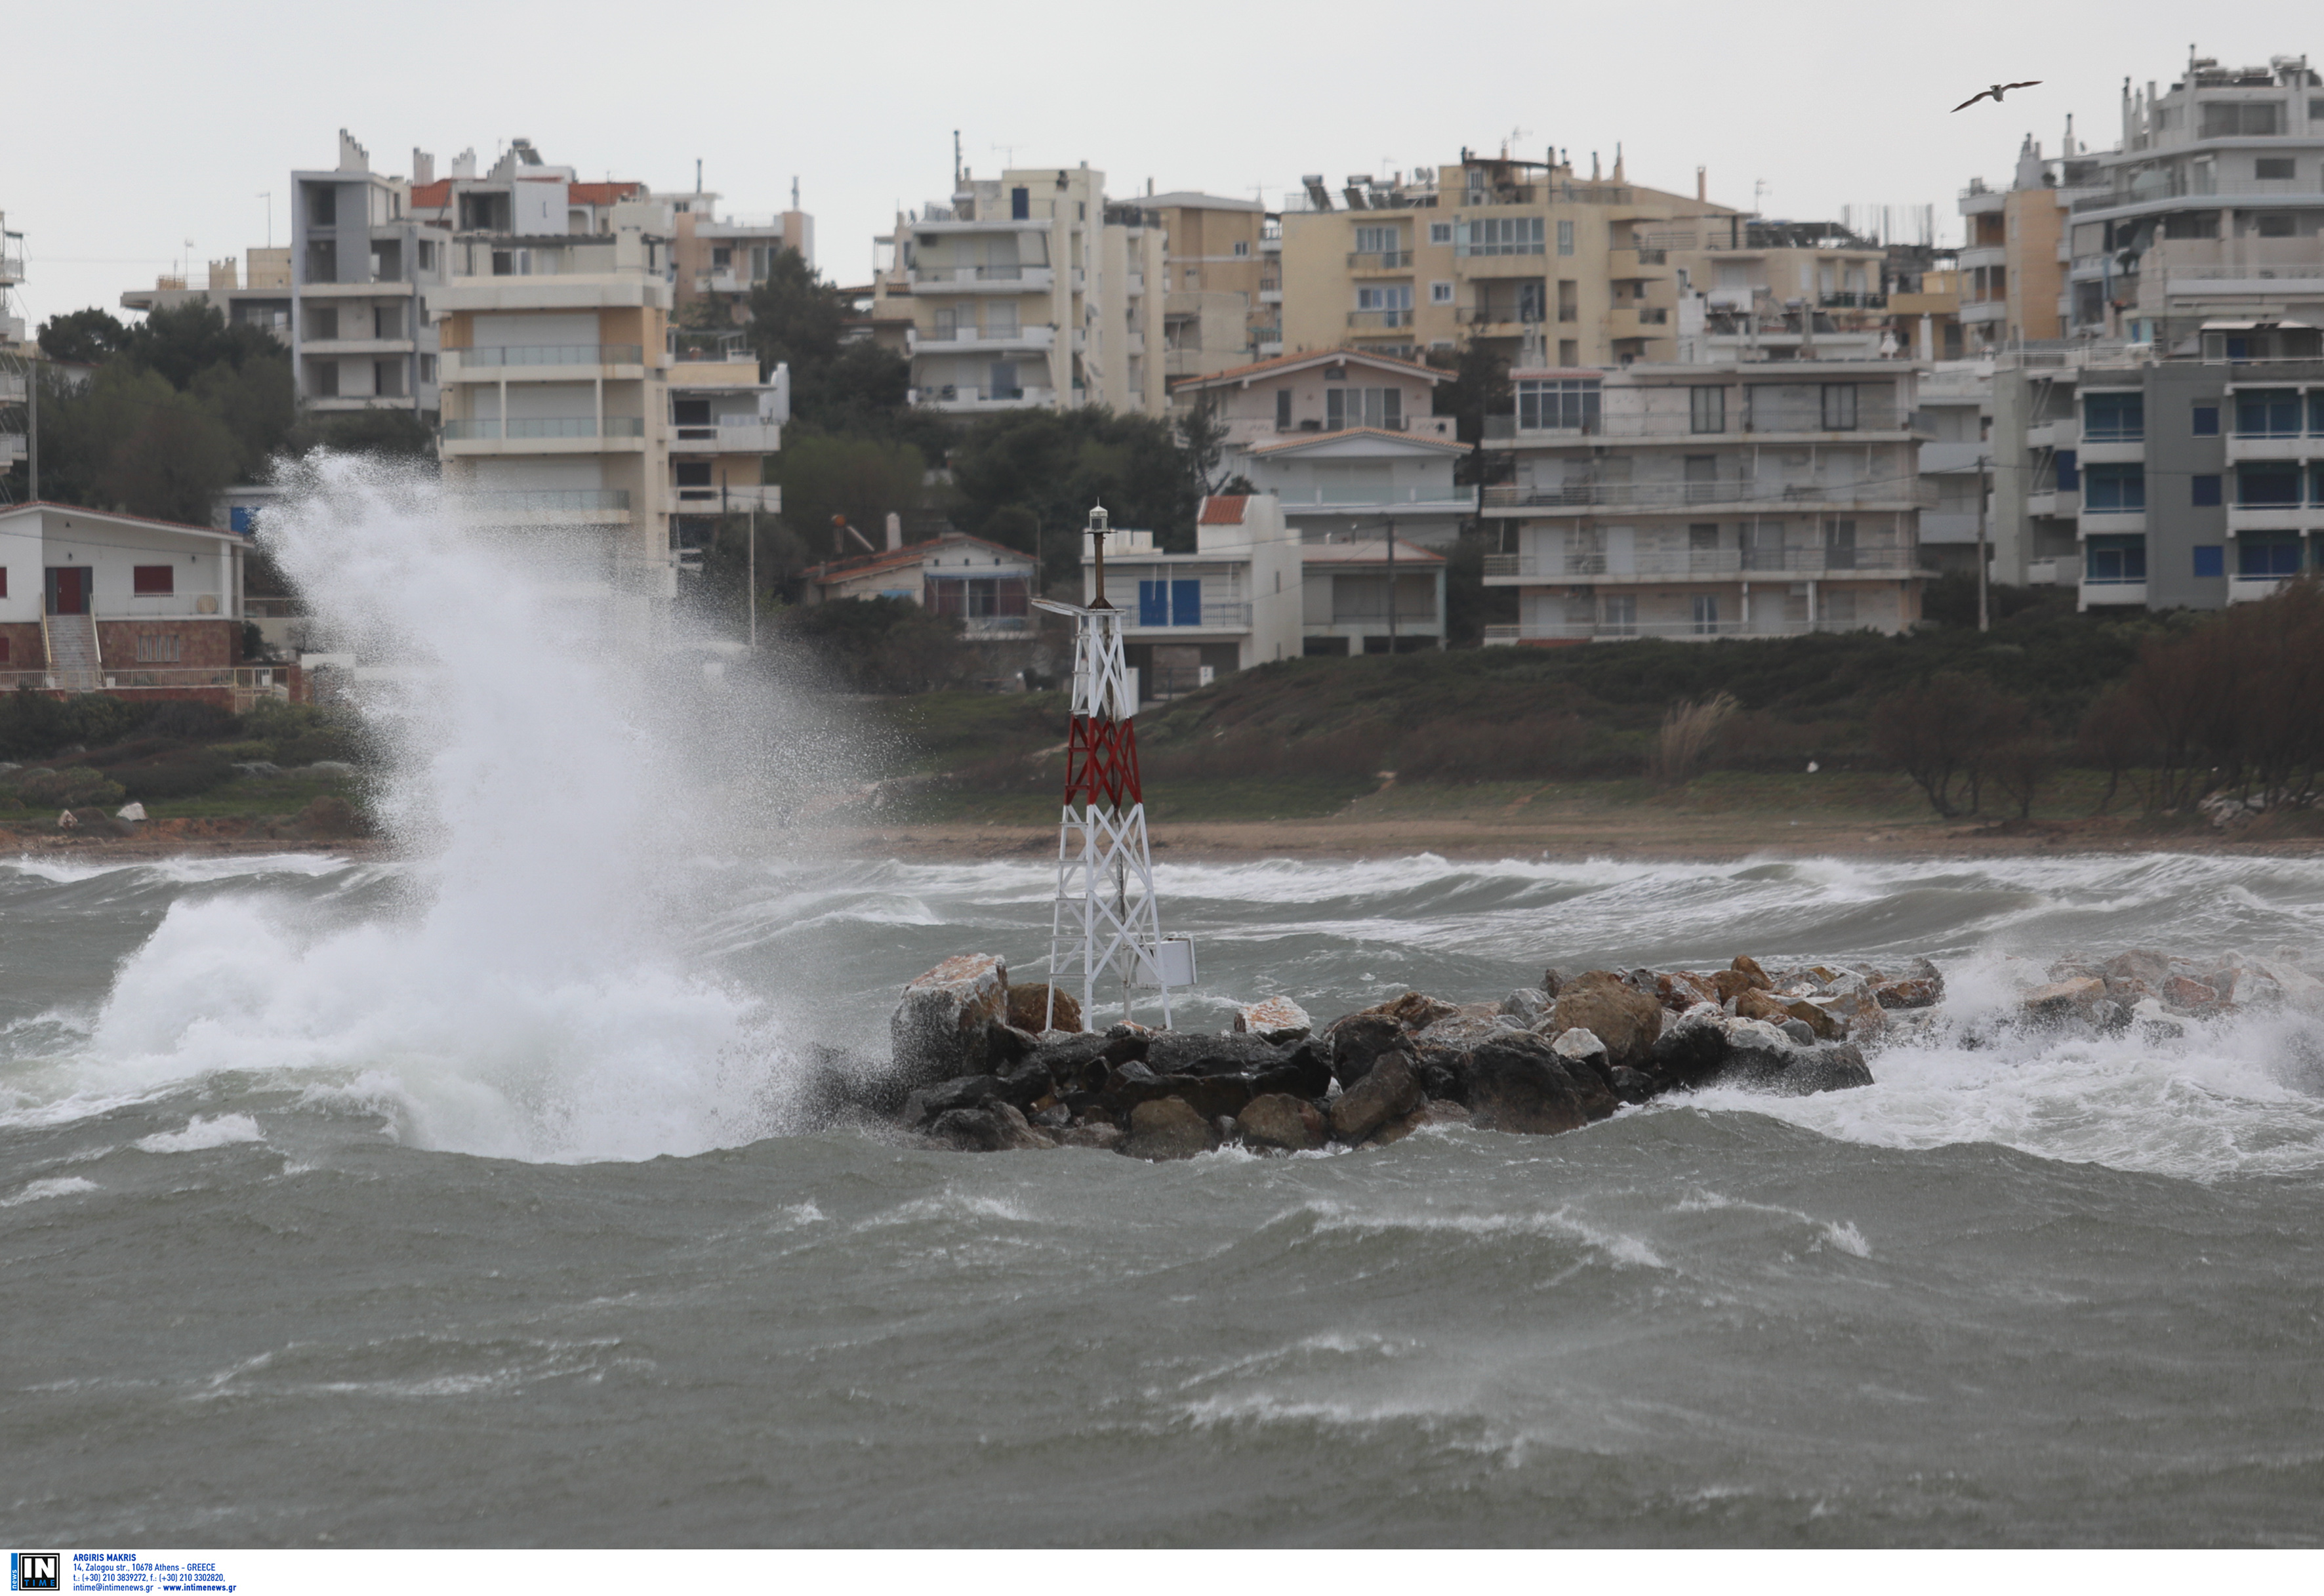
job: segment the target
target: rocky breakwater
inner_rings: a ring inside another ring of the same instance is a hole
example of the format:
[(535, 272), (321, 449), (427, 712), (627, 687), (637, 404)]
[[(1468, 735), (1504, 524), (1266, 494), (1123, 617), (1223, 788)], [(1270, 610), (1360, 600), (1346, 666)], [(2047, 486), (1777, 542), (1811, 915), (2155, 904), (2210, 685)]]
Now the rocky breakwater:
[(1227, 1033), (1159, 1030), (1130, 1022), (1088, 1032), (1072, 998), (1039, 985), (1012, 986), (1001, 959), (980, 954), (952, 958), (908, 985), (892, 1018), (893, 1066), (878, 1102), (904, 1132), (948, 1148), (982, 1151), (1086, 1146), (1153, 1159), (1186, 1158), (1229, 1144), (1271, 1154), (1388, 1145), (1430, 1123), (1461, 1122), (1516, 1134), (1571, 1130), (1662, 1094), (1719, 1084), (1799, 1094), (1871, 1084), (1864, 1050), (1880, 1038), (1893, 1011), (1932, 1007), (1942, 996), (1942, 979), (1924, 960), (1901, 973), (1818, 966), (1768, 971), (1747, 955), (1722, 971), (1546, 971), (1541, 983), (1487, 1002), (1457, 1003), (1413, 991), (1317, 1029), (1299, 1004), (1277, 996), (1240, 1008)]

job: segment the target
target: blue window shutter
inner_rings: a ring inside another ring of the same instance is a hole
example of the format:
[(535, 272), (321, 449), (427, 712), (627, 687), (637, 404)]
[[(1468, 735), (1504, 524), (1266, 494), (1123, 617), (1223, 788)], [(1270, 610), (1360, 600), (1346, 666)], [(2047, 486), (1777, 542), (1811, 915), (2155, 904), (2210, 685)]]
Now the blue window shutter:
[(1174, 580), (1170, 585), (1171, 624), (1178, 626), (1198, 626), (1202, 624), (1201, 579)]
[(2056, 486), (2061, 491), (2074, 491), (2079, 484), (2077, 451), (2062, 449), (2056, 451)]
[(2216, 405), (2199, 405), (2192, 408), (2191, 434), (2197, 436), (2217, 436), (2219, 432), (2219, 408)]
[(2217, 506), (2222, 503), (2221, 477), (2216, 475), (2198, 475), (2191, 478), (2191, 503), (2195, 506)]
[(2216, 577), (2224, 575), (2224, 548), (2218, 545), (2198, 545), (2192, 549), (2193, 566), (2192, 573), (2195, 577)]
[(1167, 584), (1158, 581), (1140, 581), (1139, 586), (1139, 624), (1142, 626), (1162, 626), (1169, 623)]

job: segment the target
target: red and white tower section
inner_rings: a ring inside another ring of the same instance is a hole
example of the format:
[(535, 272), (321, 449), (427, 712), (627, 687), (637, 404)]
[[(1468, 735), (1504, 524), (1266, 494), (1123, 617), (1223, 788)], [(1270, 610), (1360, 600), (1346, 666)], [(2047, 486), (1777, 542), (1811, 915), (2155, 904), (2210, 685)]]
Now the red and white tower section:
[(1123, 654), (1122, 615), (1104, 596), (1104, 556), (1109, 518), (1102, 506), (1092, 509), (1086, 530), (1096, 541), (1094, 593), (1087, 607), (1038, 599), (1039, 608), (1073, 617), (1076, 628), (1073, 691), (1049, 968), (1053, 986), (1080, 979), (1084, 1013), (1093, 1026), (1093, 1005), (1100, 976), (1110, 975), (1121, 983), (1123, 1017), (1128, 1019), (1138, 991), (1158, 993), (1163, 1027), (1171, 1025), (1171, 992), (1191, 986), (1196, 978), (1191, 941), (1161, 936), (1134, 733), (1138, 695)]

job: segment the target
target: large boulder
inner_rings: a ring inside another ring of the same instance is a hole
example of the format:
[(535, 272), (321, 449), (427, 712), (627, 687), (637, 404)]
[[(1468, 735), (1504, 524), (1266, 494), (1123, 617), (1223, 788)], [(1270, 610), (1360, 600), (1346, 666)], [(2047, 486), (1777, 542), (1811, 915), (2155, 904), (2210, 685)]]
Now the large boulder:
[(1006, 1023), (1009, 986), (1005, 963), (996, 955), (979, 954), (951, 957), (908, 984), (891, 1018), (891, 1040), (896, 1070), (903, 1079), (917, 1085), (982, 1071), (986, 1062), (987, 1029), (996, 1021)]
[(1232, 1029), (1235, 1032), (1250, 1034), (1268, 1042), (1278, 1044), (1305, 1040), (1313, 1030), (1312, 1019), (1305, 1009), (1289, 999), (1277, 996), (1240, 1006), (1237, 1010)]
[(1716, 1004), (1697, 1004), (1673, 1019), (1655, 1041), (1641, 1071), (1660, 1091), (1679, 1090), (1699, 1086), (1715, 1076), (1729, 1053), (1728, 1016)]
[(1050, 1030), (1077, 1034), (1084, 1029), (1079, 999), (1063, 988), (1046, 983), (1011, 984), (1008, 990), (1006, 1020), (1010, 1026), (1037, 1034)]
[(1408, 1032), (1394, 1017), (1368, 1011), (1348, 1016), (1334, 1023), (1328, 1031), (1331, 1073), (1343, 1087), (1351, 1087), (1360, 1080), (1382, 1054), (1406, 1047)]
[(1236, 1117), (1236, 1131), (1243, 1142), (1255, 1148), (1289, 1152), (1320, 1149), (1329, 1139), (1330, 1128), (1325, 1117), (1312, 1102), (1277, 1092), (1254, 1098)]
[(1395, 999), (1359, 1012), (1363, 1015), (1388, 1017), (1408, 1030), (1417, 1031), (1436, 1021), (1459, 1011), (1460, 1006), (1413, 991), (1407, 991)]
[(962, 1151), (1025, 1150), (1054, 1148), (1059, 1144), (1047, 1133), (1033, 1127), (1013, 1105), (995, 1100), (975, 1107), (952, 1109), (936, 1116), (927, 1131), (931, 1139)]
[(1477, 1127), (1517, 1133), (1547, 1134), (1575, 1129), (1613, 1112), (1613, 1095), (1586, 1065), (1572, 1069), (1549, 1043), (1535, 1033), (1494, 1038), (1474, 1049), (1469, 1056), (1468, 1108)]
[(2022, 1001), (2024, 1010), (2035, 1019), (2052, 1020), (2086, 1013), (2107, 995), (2105, 982), (2099, 975), (2073, 976), (2036, 986), (2024, 992)]
[(1344, 1141), (1359, 1142), (1384, 1123), (1415, 1111), (1425, 1098), (1420, 1084), (1406, 1054), (1394, 1052), (1380, 1055), (1363, 1078), (1332, 1102), (1328, 1117), (1333, 1135)]
[(1592, 971), (1574, 979), (1559, 992), (1550, 1021), (1542, 1029), (1556, 1034), (1576, 1028), (1591, 1030), (1606, 1045), (1609, 1064), (1637, 1068), (1646, 1061), (1663, 1026), (1665, 1011), (1657, 997), (1637, 990), (1621, 976), (1609, 971)]
[(1522, 1029), (1530, 1029), (1545, 1018), (1550, 1001), (1548, 994), (1542, 990), (1519, 988), (1512, 991), (1499, 1006), (1499, 1012)]
[(1211, 1150), (1216, 1139), (1211, 1118), (1178, 1098), (1163, 1098), (1138, 1104), (1130, 1116), (1130, 1130), (1120, 1149), (1130, 1156), (1156, 1161), (1185, 1158)]
[(1859, 1048), (1849, 1043), (1820, 1043), (1802, 1047), (1763, 1022), (1738, 1021), (1729, 1029), (1729, 1051), (1715, 1079), (1717, 1084), (1785, 1095), (1798, 1095), (1870, 1085), (1874, 1081)]
[[(1304, 1098), (1318, 1098), (1330, 1087), (1331, 1073), (1324, 1049), (1313, 1040), (1277, 1048), (1250, 1036), (1204, 1037), (1193, 1034), (1160, 1033), (1148, 1039), (1146, 1056), (1111, 1068), (1093, 1095), (1094, 1105), (1119, 1119), (1141, 1103), (1170, 1097), (1182, 1100), (1206, 1118), (1232, 1117), (1256, 1097), (1279, 1092)], [(1065, 1101), (1079, 1107), (1083, 1100), (1068, 1095)]]
[(1157, 1075), (1205, 1075), (1246, 1073), (1273, 1066), (1282, 1058), (1283, 1047), (1250, 1033), (1213, 1034), (1167, 1030), (1148, 1038), (1145, 1063)]

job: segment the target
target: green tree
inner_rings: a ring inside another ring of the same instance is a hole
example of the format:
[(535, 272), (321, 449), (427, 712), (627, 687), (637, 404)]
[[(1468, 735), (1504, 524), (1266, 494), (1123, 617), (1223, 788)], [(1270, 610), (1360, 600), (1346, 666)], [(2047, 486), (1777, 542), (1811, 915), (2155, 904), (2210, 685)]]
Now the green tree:
[(1437, 384), (1433, 396), (1433, 414), (1455, 417), (1459, 439), (1473, 445), (1482, 441), (1486, 416), (1511, 413), (1515, 397), (1507, 359), (1483, 345), (1473, 344), (1458, 351), (1429, 351), (1428, 364), (1453, 374), (1451, 381)]
[(390, 459), (434, 460), (435, 437), (429, 425), (412, 411), (368, 409), (344, 412), (302, 415), (288, 434), (283, 446), (290, 453), (301, 455), (318, 446), (338, 453), (368, 455)]
[(766, 374), (779, 363), (790, 365), (796, 397), (798, 383), (809, 373), (820, 374), (838, 358), (849, 310), (846, 299), (794, 249), (781, 248), (771, 257), (768, 276), (754, 287), (749, 298), (749, 339)]
[(923, 457), (914, 446), (862, 437), (838, 437), (813, 434), (790, 436), (770, 467), (783, 488), (784, 520), (816, 559), (860, 550), (851, 544), (843, 549), (834, 544), (833, 516), (843, 516), (877, 547), (881, 543), (887, 513), (908, 514), (922, 506), (926, 470)]
[(966, 429), (949, 456), (954, 484), (960, 497), (952, 519), (964, 530), (1032, 553), (1028, 526), (1044, 529), (1045, 577), (1053, 591), (1076, 586), (1083, 528), (1092, 505), (1103, 503), (1115, 527), (1152, 530), (1164, 548), (1191, 549), (1198, 493), (1194, 475), (1170, 422), (1088, 408), (1065, 411), (1025, 411), (989, 417)]
[(288, 352), (267, 331), (247, 325), (229, 325), (217, 309), (202, 301), (189, 301), (179, 306), (153, 310), (143, 322), (130, 330), (123, 354), (136, 364), (156, 372), (180, 391), (189, 387), (198, 374), (222, 364), (238, 371), (252, 360), (288, 364)]
[(96, 365), (126, 347), (131, 335), (129, 328), (103, 309), (92, 307), (51, 318), (40, 327), (36, 338), (42, 352), (54, 361)]

